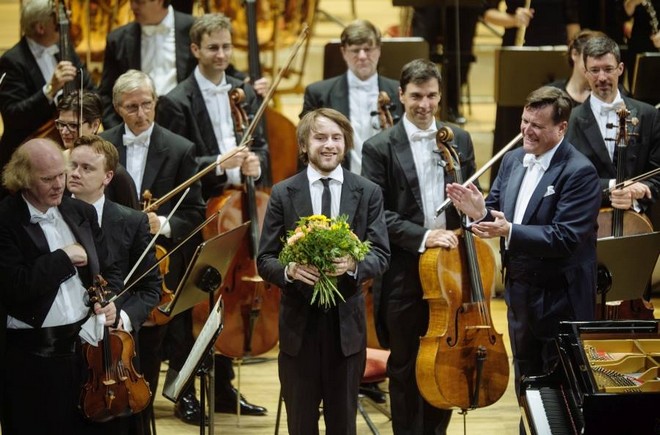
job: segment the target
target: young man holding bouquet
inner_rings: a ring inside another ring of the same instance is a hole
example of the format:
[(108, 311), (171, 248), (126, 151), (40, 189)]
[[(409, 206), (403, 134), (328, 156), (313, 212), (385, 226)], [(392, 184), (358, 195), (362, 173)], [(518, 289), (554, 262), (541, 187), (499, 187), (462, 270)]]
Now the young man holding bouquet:
[[(335, 110), (323, 108), (310, 112), (300, 121), (297, 131), (299, 155), (308, 168), (274, 186), (264, 221), (257, 264), (260, 276), (281, 288), (279, 374), (290, 434), (318, 434), (319, 405), (323, 402), (323, 413), (327, 435), (355, 435), (358, 390), (366, 360), (366, 334), (364, 297), (359, 286), (363, 281), (381, 274), (388, 268), (390, 255), (381, 189), (373, 183), (342, 168), (341, 163), (345, 155), (353, 147), (351, 125), (347, 118)], [(316, 261), (309, 261), (300, 247), (317, 248), (323, 245), (308, 243), (314, 236), (326, 241), (328, 247)], [(344, 217), (353, 234), (344, 230)], [(322, 305), (320, 300), (329, 296), (330, 301)], [(285, 251), (294, 256), (280, 255), (284, 248), (287, 243)], [(327, 281), (335, 290), (328, 290)], [(292, 257), (299, 261), (286, 261)]]

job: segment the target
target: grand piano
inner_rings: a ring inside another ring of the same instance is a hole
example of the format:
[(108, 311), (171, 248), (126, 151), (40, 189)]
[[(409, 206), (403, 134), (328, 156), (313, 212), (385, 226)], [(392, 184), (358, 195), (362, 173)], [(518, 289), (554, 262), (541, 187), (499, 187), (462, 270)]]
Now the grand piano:
[(558, 364), (552, 372), (544, 375), (524, 378), (521, 383), (521, 406), (527, 433), (536, 435), (555, 434), (613, 435), (624, 434), (647, 435), (660, 434), (660, 342), (659, 321), (641, 321), (562, 322), (556, 343), (560, 356)]

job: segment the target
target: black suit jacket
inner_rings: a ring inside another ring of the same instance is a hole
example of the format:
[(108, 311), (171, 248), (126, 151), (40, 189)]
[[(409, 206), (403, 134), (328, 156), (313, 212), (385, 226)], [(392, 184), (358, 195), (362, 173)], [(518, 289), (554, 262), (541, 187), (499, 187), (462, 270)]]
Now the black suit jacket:
[[(156, 124), (151, 136), (144, 176), (140, 188), (139, 193), (149, 190), (156, 199), (160, 198), (182, 184), (198, 172), (198, 166), (195, 160), (194, 145), (186, 139)], [(159, 237), (158, 243), (169, 249), (180, 243), (203, 221), (205, 212), (205, 205), (202, 199), (200, 183), (195, 181), (190, 187), (190, 191), (170, 220), (171, 231), (171, 238)], [(195, 246), (200, 239), (196, 236), (188, 243), (187, 248), (179, 250), (172, 257), (171, 271), (166, 278), (169, 287), (174, 288), (189, 261)], [(123, 143), (123, 135), (126, 130), (123, 123), (99, 135), (114, 144), (118, 148), (120, 163), (126, 166), (126, 148)], [(157, 211), (158, 215), (167, 216), (180, 198), (180, 193), (164, 204)]]
[[(118, 77), (130, 69), (141, 70), (141, 26), (135, 21), (113, 30), (107, 37), (102, 76), (99, 91), (104, 107), (103, 123), (105, 128), (111, 128), (122, 122), (112, 104), (112, 89)], [(178, 83), (190, 75), (197, 62), (190, 52), (190, 42), (189, 31), (195, 19), (190, 15), (174, 11), (175, 39), (175, 54)]]
[[(532, 194), (521, 223), (513, 226), (504, 262), (508, 277), (528, 282), (530, 286), (563, 289), (561, 294), (569, 299), (575, 318), (566, 320), (591, 320), (594, 314), (596, 283), (596, 245), (597, 219), (600, 203), (600, 194), (598, 178), (594, 166), (565, 139), (557, 150), (549, 166)], [(517, 198), (526, 170), (522, 163), (525, 151), (521, 147), (506, 154), (486, 202), (487, 208), (502, 211), (508, 221), (512, 223)], [(542, 317), (537, 323), (543, 323)]]
[[(282, 247), (282, 239), (288, 231), (294, 229), (299, 219), (313, 214), (307, 172), (303, 171), (274, 186), (264, 220), (257, 263), (259, 274), (266, 280), (281, 288), (280, 316), (279, 327), (281, 352), (295, 356), (300, 352), (303, 334), (310, 316), (315, 315), (316, 308), (310, 306), (312, 287), (297, 281), (290, 283), (284, 280), (284, 266), (277, 260)], [(346, 214), (352, 231), (362, 240), (371, 241), (371, 250), (363, 261), (358, 264), (358, 277), (352, 278), (345, 274), (339, 278), (338, 287), (346, 302), (338, 304), (340, 327), (340, 338), (342, 353), (347, 356), (360, 352), (366, 345), (365, 304), (360, 284), (365, 280), (382, 274), (388, 267), (390, 253), (383, 212), (382, 195), (378, 186), (344, 169), (340, 208), (340, 214)]]
[[(159, 124), (176, 133), (190, 140), (195, 144), (197, 161), (202, 169), (215, 162), (220, 151), (210, 118), (200, 89), (194, 75), (190, 75), (168, 94), (160, 98), (157, 110), (157, 120)], [(263, 185), (269, 186), (269, 154), (261, 123), (253, 134), (254, 139), (249, 148), (260, 157), (262, 175), (258, 181)], [(223, 191), (227, 179), (226, 175), (217, 176), (214, 171), (202, 178), (202, 188), (203, 198), (220, 195)], [(248, 115), (254, 115), (260, 106), (254, 91), (251, 86), (226, 74), (227, 83), (231, 85), (232, 89), (239, 88), (244, 90), (246, 97), (245, 105)], [(241, 138), (237, 137), (237, 145)]]
[[(625, 171), (625, 180), (660, 167), (660, 112), (650, 105), (624, 96), (623, 100), (631, 115), (639, 120), (638, 126), (634, 127), (635, 136), (631, 136), (626, 150)], [(567, 137), (568, 141), (587, 157), (595, 167), (599, 176), (602, 190), (608, 188), (610, 179), (616, 179), (616, 170), (607, 150), (606, 146), (591, 108), (589, 96), (585, 102), (573, 109), (569, 122)], [(660, 173), (652, 178), (642, 181), (650, 187), (653, 196), (652, 200), (641, 200), (640, 205), (645, 209), (660, 196)], [(609, 195), (603, 194), (602, 203), (605, 207), (610, 205)], [(616, 129), (610, 129), (610, 138), (616, 138)]]
[[(422, 290), (418, 272), (419, 250), (427, 229), (424, 225), (424, 216), (421, 190), (410, 145), (403, 122), (399, 122), (393, 128), (383, 131), (365, 142), (363, 146), (362, 175), (381, 186), (383, 190), (385, 212), (392, 253), (392, 260), (390, 268), (383, 277), (382, 289), (374, 291), (377, 334), (382, 345), (388, 346), (389, 340), (381, 307), (388, 298), (415, 297), (422, 298)], [(449, 125), (454, 133), (454, 143), (457, 147), (461, 160), (462, 175), (466, 179), (475, 172), (475, 160), (472, 140), (468, 133), (453, 125)], [(454, 229), (460, 227), (460, 220), (456, 211), (452, 206), (447, 212), (447, 228)], [(445, 183), (453, 182), (453, 178), (445, 174)], [(446, 124), (437, 122), (438, 128)]]
[[(136, 263), (151, 240), (147, 215), (138, 211), (113, 202), (106, 198), (102, 213), (102, 228), (106, 237), (107, 244), (113, 263), (120, 269), (123, 280)], [(153, 308), (158, 304), (161, 294), (161, 279), (158, 269), (154, 268), (150, 273), (138, 282), (129, 292), (118, 299), (120, 305), (129, 317), (134, 331), (138, 330)], [(154, 265), (156, 261), (153, 247), (132, 276), (131, 283)]]
[[(49, 103), (42, 90), (46, 82), (24, 36), (20, 41), (0, 58), (0, 76), (6, 72), (5, 78), (0, 88), (0, 110), (4, 124), (4, 130), (0, 144), (0, 168), (4, 168), (16, 148), (40, 127), (54, 119), (56, 112), (56, 106), (54, 101)], [(88, 73), (83, 69), (85, 90), (93, 90), (94, 86)], [(78, 69), (82, 66), (79, 57), (73, 52), (72, 57), (72, 62)], [(76, 81), (79, 88), (79, 76)]]
[[(41, 327), (59, 290), (60, 284), (74, 275), (77, 271), (64, 251), (59, 249), (51, 253), (40, 225), (30, 223), (30, 212), (21, 194), (5, 197), (0, 204), (0, 372), (4, 361), (5, 335), (8, 314), (36, 328)], [(58, 208), (72, 232), (77, 242), (82, 245), (88, 255), (88, 266), (77, 268), (80, 278), (85, 288), (91, 286), (94, 276), (100, 273), (108, 282), (108, 289), (116, 292), (123, 288), (120, 271), (112, 262), (107, 251), (104, 237), (98, 225), (97, 216), (93, 206), (65, 196)], [(118, 311), (122, 308), (120, 304), (116, 304)]]

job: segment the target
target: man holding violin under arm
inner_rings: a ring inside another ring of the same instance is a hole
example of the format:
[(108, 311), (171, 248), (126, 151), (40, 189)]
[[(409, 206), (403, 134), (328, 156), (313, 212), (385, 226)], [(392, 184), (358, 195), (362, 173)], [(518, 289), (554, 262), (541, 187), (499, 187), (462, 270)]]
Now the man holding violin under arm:
[[(243, 114), (248, 122), (260, 107), (254, 90), (249, 84), (228, 74), (233, 49), (230, 20), (221, 13), (204, 15), (196, 19), (190, 31), (191, 51), (198, 64), (192, 74), (159, 100), (157, 119), (160, 124), (195, 143), (196, 157), (201, 169), (221, 160), (224, 154), (236, 148), (242, 137), (235, 132), (241, 127), (240, 120), (231, 115), (237, 110), (248, 112)], [(263, 134), (263, 124), (259, 123), (254, 133), (249, 150), (241, 151), (217, 166), (216, 170), (202, 178), (202, 193), (204, 200), (222, 195), (226, 189), (241, 188), (245, 176), (253, 177), (260, 186), (269, 186), (269, 155), (267, 143)], [(236, 413), (238, 396), (241, 415), (265, 415), (267, 408), (249, 403), (231, 384), (234, 374), (231, 359), (218, 354), (215, 359), (215, 412)], [(243, 91), (246, 101), (236, 104), (231, 101), (230, 92)], [(263, 78), (256, 81), (257, 90), (265, 91), (266, 82)]]
[[(154, 122), (157, 98), (153, 82), (147, 74), (136, 70), (130, 70), (119, 77), (113, 88), (113, 102), (115, 109), (123, 119), (123, 123), (101, 133), (101, 137), (114, 144), (118, 151), (120, 163), (124, 165), (139, 189), (135, 194), (140, 197), (147, 189), (155, 199), (164, 197), (198, 173), (198, 166), (195, 160), (194, 145), (186, 139), (173, 133)], [(163, 227), (157, 242), (168, 251), (183, 242), (204, 219), (205, 207), (201, 197), (201, 187), (199, 182), (190, 184), (190, 190), (170, 220), (166, 223), (166, 218), (181, 196), (181, 192), (155, 210), (147, 212), (151, 233), (155, 234)], [(139, 340), (142, 347), (148, 346), (151, 351), (142, 353), (142, 367), (153, 392), (157, 387), (161, 359), (160, 352), (164, 339), (176, 348), (184, 347), (185, 343), (192, 340), (192, 327), (188, 328), (184, 324), (193, 322), (188, 311), (174, 317), (166, 326), (153, 325), (139, 329)], [(201, 242), (201, 236), (195, 236), (170, 256), (169, 272), (164, 278), (168, 289), (176, 289), (197, 245)], [(188, 355), (185, 350), (170, 357), (170, 368), (179, 371)], [(199, 420), (199, 407), (197, 407), (197, 423)]]
[[(109, 290), (116, 292), (123, 288), (120, 271), (111, 261), (103, 235), (98, 225), (94, 207), (81, 201), (64, 196), (65, 180), (65, 161), (59, 146), (49, 139), (33, 139), (18, 148), (3, 172), (3, 184), (12, 194), (0, 203), (0, 419), (3, 433), (15, 435), (42, 433), (89, 434), (77, 405), (81, 394), (83, 369), (79, 332), (91, 309), (85, 304), (86, 290), (91, 286), (96, 275), (101, 274), (107, 281)], [(93, 308), (96, 314), (105, 313), (106, 326), (116, 326), (119, 319), (116, 313), (122, 309), (119, 301), (101, 308), (98, 304)]]
[[(103, 229), (113, 263), (118, 264), (124, 281), (143, 254), (151, 239), (148, 222), (146, 214), (111, 201), (104, 193), (113, 178), (118, 164), (119, 156), (114, 145), (94, 135), (78, 137), (72, 145), (68, 159), (69, 163), (67, 171), (67, 188), (75, 198), (94, 206), (97, 212), (99, 226)], [(130, 293), (121, 296), (122, 305), (120, 327), (132, 334), (137, 341), (137, 333), (151, 311), (160, 302), (161, 290), (161, 278), (156, 267), (131, 288)], [(116, 435), (130, 433), (136, 435), (147, 433), (142, 425), (149, 423), (140, 416), (134, 415), (130, 419), (118, 418), (106, 423), (89, 425), (96, 434), (106, 433)], [(146, 254), (132, 276), (129, 286), (156, 263), (155, 250), (153, 246)], [(136, 341), (138, 355), (145, 353)], [(141, 374), (140, 364), (136, 364), (135, 369)]]

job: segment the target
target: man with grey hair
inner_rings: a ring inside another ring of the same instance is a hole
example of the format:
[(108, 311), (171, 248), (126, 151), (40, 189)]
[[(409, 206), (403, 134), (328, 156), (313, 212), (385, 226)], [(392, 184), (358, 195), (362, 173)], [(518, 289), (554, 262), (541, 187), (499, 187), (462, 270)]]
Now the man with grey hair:
[[(98, 224), (94, 207), (81, 201), (65, 196), (65, 159), (57, 144), (48, 139), (33, 139), (20, 146), (13, 155), (3, 174), (3, 184), (12, 194), (0, 202), (0, 339), (0, 422), (3, 433), (22, 435), (45, 433), (88, 434), (78, 406), (82, 383), (82, 359), (79, 332), (92, 311), (85, 301), (86, 291), (100, 273), (108, 283), (107, 289), (118, 293), (123, 287), (120, 272), (107, 250), (105, 240)], [(98, 303), (92, 308), (95, 313), (105, 315), (105, 326), (116, 326), (123, 306), (119, 300), (102, 307)], [(41, 410), (35, 418), (35, 409)]]
[[(137, 196), (142, 197), (144, 192), (149, 191), (154, 198), (159, 198), (172, 191), (197, 173), (198, 166), (195, 160), (195, 148), (193, 143), (182, 137), (173, 133), (154, 122), (157, 96), (153, 82), (145, 72), (129, 70), (118, 78), (113, 88), (113, 106), (124, 122), (99, 134), (118, 148), (120, 163), (124, 165), (138, 187)], [(200, 182), (195, 182), (190, 186), (190, 190), (168, 223), (165, 218), (180, 198), (181, 192), (158, 209), (158, 215), (153, 211), (148, 213), (151, 234), (155, 234), (161, 230), (157, 243), (169, 251), (175, 246), (183, 242), (204, 219), (205, 206), (201, 196)], [(139, 333), (140, 344), (154, 350), (143, 353), (142, 369), (154, 392), (157, 386), (160, 363), (160, 350), (165, 332), (169, 329), (170, 337), (168, 341), (176, 340), (181, 343), (192, 342), (191, 332), (176, 334), (172, 332), (182, 330), (192, 331), (180, 325), (191, 321), (189, 311), (176, 317), (166, 326), (143, 327)], [(168, 289), (176, 289), (183, 274), (201, 237), (192, 238), (170, 256), (170, 271), (164, 278)], [(178, 354), (170, 359), (170, 368), (177, 370), (182, 367), (187, 355)], [(183, 348), (185, 344), (174, 344), (174, 348)]]
[[(56, 101), (66, 83), (71, 83), (75, 80), (76, 88), (80, 88), (78, 72), (81, 67), (81, 62), (75, 52), (61, 53), (58, 44), (60, 36), (55, 11), (51, 2), (47, 0), (31, 0), (24, 3), (21, 10), (21, 25), (23, 35), (19, 42), (5, 53), (0, 59), (0, 76), (6, 74), (0, 89), (0, 110), (4, 123), (4, 132), (0, 141), (0, 168), (4, 167), (17, 147), (41, 127), (54, 119), (56, 112)], [(84, 71), (84, 88), (89, 89), (95, 88), (88, 74)]]

